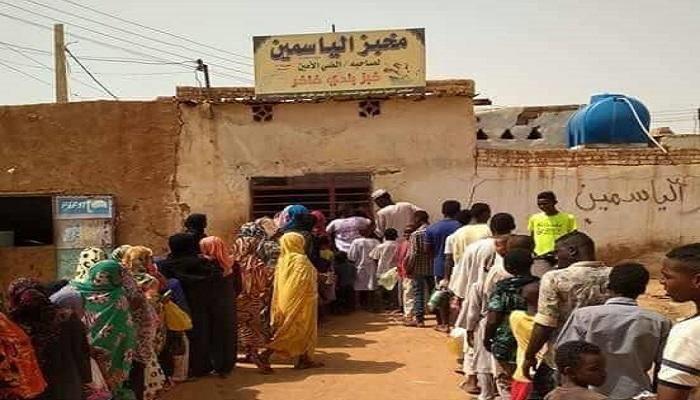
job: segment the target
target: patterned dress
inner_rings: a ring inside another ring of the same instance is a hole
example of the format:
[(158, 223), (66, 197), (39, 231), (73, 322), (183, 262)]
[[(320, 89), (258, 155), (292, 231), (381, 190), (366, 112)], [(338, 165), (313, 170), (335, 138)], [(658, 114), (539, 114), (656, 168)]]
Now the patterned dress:
[(132, 398), (133, 393), (124, 387), (124, 382), (128, 379), (134, 357), (136, 344), (136, 330), (129, 311), (129, 303), (125, 294), (122, 278), (122, 267), (115, 261), (99, 261), (87, 270), (87, 274), (70, 282), (82, 295), (86, 302), (85, 308), (86, 312), (85, 319), (89, 330), (88, 337), (91, 346), (101, 352), (102, 356), (97, 359), (106, 380), (116, 400)]
[(46, 384), (41, 371), (30, 339), (22, 329), (7, 318), (5, 314), (0, 313), (0, 398), (33, 398), (44, 391)]
[(269, 332), (263, 324), (263, 311), (270, 303), (274, 273), (259, 256), (257, 250), (262, 239), (258, 236), (239, 236), (233, 244), (233, 252), (234, 259), (240, 269), (242, 285), (241, 292), (238, 297), (236, 306), (238, 322), (238, 338), (240, 346), (248, 352), (253, 352), (267, 344), (269, 337)]

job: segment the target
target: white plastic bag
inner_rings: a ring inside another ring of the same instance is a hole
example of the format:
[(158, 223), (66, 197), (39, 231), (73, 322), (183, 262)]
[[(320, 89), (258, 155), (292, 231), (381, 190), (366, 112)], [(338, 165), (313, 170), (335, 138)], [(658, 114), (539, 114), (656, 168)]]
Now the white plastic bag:
[(464, 345), (466, 334), (466, 329), (459, 327), (455, 327), (450, 331), (447, 345), (450, 353), (457, 356), (461, 356), (464, 351)]
[(387, 271), (380, 276), (378, 280), (379, 285), (389, 291), (393, 290), (396, 285), (398, 281), (398, 273), (397, 268), (392, 268)]

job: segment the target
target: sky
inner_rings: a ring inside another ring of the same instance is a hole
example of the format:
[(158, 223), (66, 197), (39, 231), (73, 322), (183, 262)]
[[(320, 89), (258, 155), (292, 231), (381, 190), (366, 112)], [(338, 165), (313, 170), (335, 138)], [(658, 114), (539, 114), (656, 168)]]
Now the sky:
[[(46, 28), (59, 21), (66, 24), (68, 47), (109, 91), (121, 99), (145, 99), (174, 95), (176, 86), (198, 86), (191, 60), (202, 58), (210, 65), (213, 86), (252, 86), (252, 36), (262, 35), (325, 32), (335, 23), (337, 31), (422, 27), (426, 28), (427, 79), (474, 78), (479, 96), (491, 99), (495, 106), (570, 104), (585, 104), (594, 93), (623, 93), (640, 99), (652, 112), (654, 126), (670, 126), (677, 132), (690, 133), (696, 128), (700, 91), (700, 0), (512, 0), (486, 1), (466, 0), (404, 1), (228, 0), (0, 0), (0, 33), (0, 105), (51, 102), (53, 98), (52, 31)], [(70, 64), (71, 101), (111, 98), (71, 59)], [(80, 4), (128, 21), (175, 34), (216, 48), (212, 49), (144, 29), (80, 7)], [(169, 47), (141, 36), (186, 47)]]

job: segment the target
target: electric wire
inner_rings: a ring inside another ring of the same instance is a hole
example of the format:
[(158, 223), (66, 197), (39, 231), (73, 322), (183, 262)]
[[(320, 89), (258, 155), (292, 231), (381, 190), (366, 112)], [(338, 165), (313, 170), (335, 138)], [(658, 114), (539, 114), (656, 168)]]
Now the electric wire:
[[(189, 58), (188, 56), (161, 49), (127, 39), (122, 38), (90, 28), (75, 23), (65, 22), (64, 23), (78, 29), (105, 37), (132, 45), (140, 47), (172, 56), (180, 58)], [(41, 13), (36, 12), (23, 7), (0, 0), (0, 4), (4, 4), (30, 14), (54, 21), (54, 18)], [(215, 66), (242, 74), (252, 76), (251, 72), (241, 70), (236, 68), (224, 66), (208, 62), (209, 66)]]
[(129, 24), (158, 33), (182, 40), (203, 47), (220, 52), (245, 59), (252, 60), (251, 57), (226, 50), (202, 43), (190, 39), (181, 35), (174, 34), (164, 30), (150, 27), (142, 24), (119, 17), (113, 15), (70, 0), (60, 0), (73, 5), (90, 11), (91, 11), (100, 15), (115, 19), (115, 20)]
[[(128, 53), (155, 60), (160, 63), (175, 64), (183, 64), (182, 67), (191, 71), (191, 67), (186, 67), (184, 63), (196, 64), (196, 61), (176, 62), (162, 58), (162, 56), (158, 56), (127, 48), (114, 44), (102, 41), (77, 34), (72, 33), (68, 34), (73, 37), (103, 46), (119, 50)], [(51, 27), (19, 17), (1, 12), (0, 11), (0, 16), (30, 25), (47, 30), (52, 31)], [(250, 79), (237, 76), (222, 72), (214, 71), (210, 71), (211, 74), (230, 78), (239, 81), (247, 83), (252, 83)]]
[(59, 13), (67, 15), (107, 27), (111, 29), (131, 35), (139, 37), (169, 46), (175, 47), (201, 54), (205, 56), (216, 58), (223, 61), (250, 67), (252, 67), (252, 64), (222, 57), (196, 49), (189, 47), (165, 41), (147, 36), (131, 31), (110, 25), (103, 22), (56, 8), (34, 0), (23, 0), (26, 2), (46, 8)]
[(80, 61), (67, 47), (64, 50), (88, 75), (92, 80), (96, 83), (108, 94), (116, 100), (119, 100), (117, 96), (113, 93), (94, 76)]

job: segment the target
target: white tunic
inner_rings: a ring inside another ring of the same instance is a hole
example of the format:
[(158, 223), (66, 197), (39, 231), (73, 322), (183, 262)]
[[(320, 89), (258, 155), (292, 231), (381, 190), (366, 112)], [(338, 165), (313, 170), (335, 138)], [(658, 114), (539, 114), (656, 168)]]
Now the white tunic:
[(354, 288), (357, 291), (371, 291), (377, 289), (377, 279), (376, 275), (377, 265), (376, 261), (370, 257), (371, 252), (381, 243), (378, 240), (369, 238), (360, 238), (354, 240), (351, 245), (347, 255), (349, 260), (355, 263), (357, 273)]

